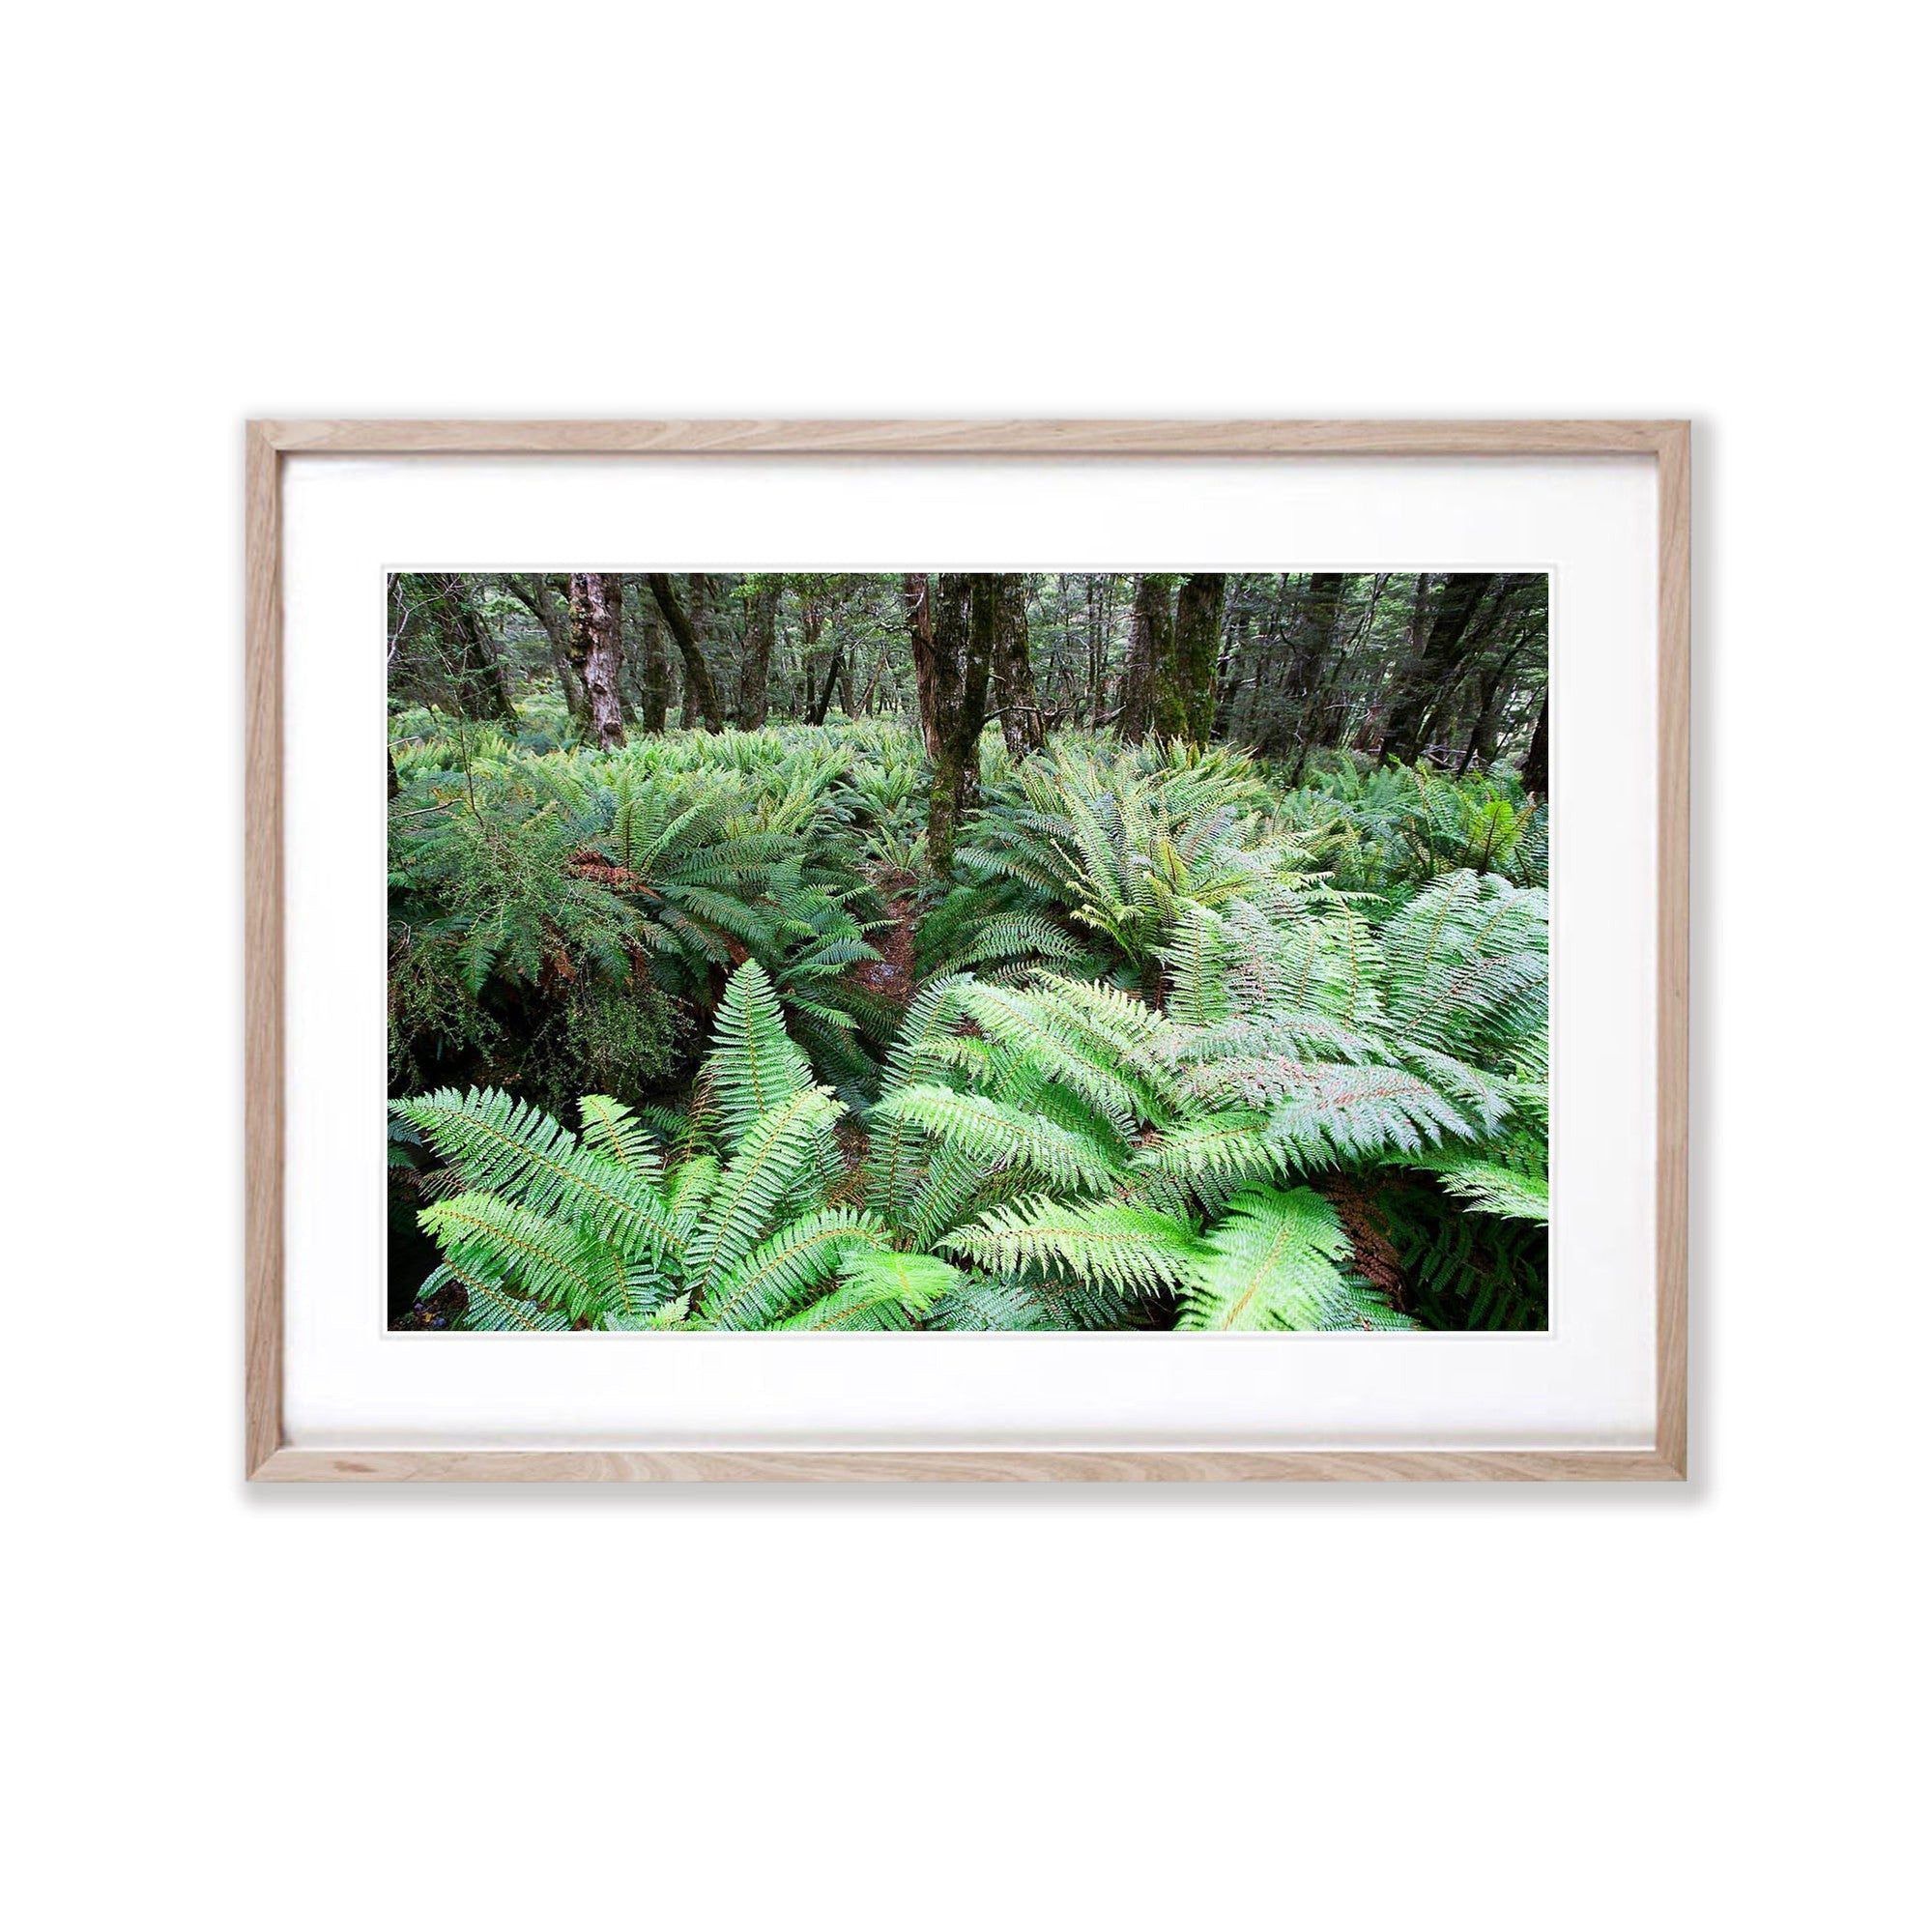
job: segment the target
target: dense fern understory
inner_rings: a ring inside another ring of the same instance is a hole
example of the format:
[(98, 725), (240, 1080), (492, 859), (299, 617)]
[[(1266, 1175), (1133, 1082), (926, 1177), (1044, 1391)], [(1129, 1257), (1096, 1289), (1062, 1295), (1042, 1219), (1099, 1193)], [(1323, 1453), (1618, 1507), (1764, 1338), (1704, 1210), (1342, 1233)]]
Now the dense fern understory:
[(921, 831), (929, 774), (916, 732), (888, 722), (648, 736), (607, 753), (418, 711), (394, 723), (390, 862), (391, 1249), (425, 1317), (486, 1330), (1363, 1330), (1546, 1326), (1547, 822), (1506, 765), (1458, 779), (1332, 755), (1295, 786), (1253, 756), (1062, 734), (1016, 767), (989, 733), (979, 795), (944, 882), (930, 878)]

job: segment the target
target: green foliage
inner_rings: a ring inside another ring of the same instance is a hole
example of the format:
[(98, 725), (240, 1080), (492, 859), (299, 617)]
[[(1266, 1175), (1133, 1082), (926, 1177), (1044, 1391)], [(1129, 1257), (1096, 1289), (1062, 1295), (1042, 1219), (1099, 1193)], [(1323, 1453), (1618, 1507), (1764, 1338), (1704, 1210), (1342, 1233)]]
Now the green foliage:
[(1067, 731), (1017, 764), (989, 742), (978, 809), (965, 823), (953, 884), (919, 908), (916, 984), (881, 957), (895, 908), (914, 893), (925, 772), (918, 737), (896, 722), (643, 736), (617, 753), (575, 748), (519, 708), (520, 729), (406, 713), (391, 811), (391, 1016), (398, 1199), (437, 1246), (422, 1295), (463, 1300), (470, 1328), (832, 1331), (1532, 1327), (1547, 1324), (1547, 822), (1506, 768), (1463, 780), (1329, 758), (1304, 789), (1283, 793), (1246, 753), (1132, 745)]
[[(687, 1152), (669, 1173), (649, 1130), (622, 1104), (599, 1095), (583, 1102), (581, 1135), (505, 1093), (448, 1090), (396, 1103), (395, 1111), (443, 1162), (446, 1192), (419, 1218), (446, 1256), (426, 1290), (457, 1280), (476, 1309), (471, 1325), (637, 1327), (743, 1328), (773, 1326), (809, 1306), (825, 1282), (851, 1282), (859, 1254), (883, 1246), (884, 1230), (874, 1215), (829, 1202), (831, 1185), (844, 1168), (829, 1131), (839, 1104), (810, 1081), (802, 1054), (785, 1038), (778, 1003), (759, 966), (749, 962), (733, 977), (706, 1079), (721, 1101), (726, 1159)], [(886, 1298), (878, 1277), (866, 1274), (866, 1311), (846, 1309), (847, 1323), (880, 1322)], [(907, 1309), (924, 1309), (939, 1290), (929, 1273), (908, 1279)]]
[(1321, 839), (1341, 882), (1398, 893), (1458, 871), (1497, 875), (1521, 886), (1548, 884), (1548, 810), (1525, 796), (1519, 776), (1509, 765), (1454, 779), (1424, 764), (1363, 766), (1345, 760), (1327, 764), (1301, 796), (1294, 815)]
[(1260, 1190), (1237, 1197), (1206, 1245), (1212, 1257), (1196, 1270), (1183, 1294), (1181, 1328), (1219, 1331), (1279, 1329), (1314, 1330), (1406, 1328), (1414, 1324), (1392, 1310), (1343, 1268), (1350, 1245), (1330, 1203), (1308, 1188), (1287, 1191)]
[(953, 970), (993, 958), (1040, 961), (1068, 958), (1067, 941), (1097, 947), (1101, 958), (1137, 984), (1154, 985), (1158, 958), (1189, 909), (1242, 899), (1273, 904), (1312, 882), (1312, 842), (1267, 818), (1268, 793), (1246, 756), (1220, 747), (1197, 751), (1182, 745), (1115, 746), (1103, 736), (1081, 740), (1067, 734), (1010, 772), (992, 790), (955, 866), (974, 889), (971, 916), (960, 916), (929, 962), (929, 970)]

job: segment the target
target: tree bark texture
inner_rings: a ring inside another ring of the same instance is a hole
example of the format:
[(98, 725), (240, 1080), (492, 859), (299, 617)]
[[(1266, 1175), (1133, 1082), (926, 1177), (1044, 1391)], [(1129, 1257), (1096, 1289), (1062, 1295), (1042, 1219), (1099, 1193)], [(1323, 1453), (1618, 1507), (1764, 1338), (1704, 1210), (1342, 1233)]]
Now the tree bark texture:
[(570, 655), (577, 665), (589, 697), (593, 739), (600, 749), (620, 749), (625, 743), (620, 686), (621, 655), (621, 579), (613, 573), (572, 573), (569, 591)]
[(1184, 579), (1177, 597), (1173, 626), (1173, 664), (1183, 735), (1189, 743), (1198, 748), (1207, 744), (1215, 710), (1226, 581), (1225, 573), (1193, 573)]
[(584, 683), (568, 654), (568, 615), (559, 607), (544, 578), (534, 575), (525, 578), (507, 575), (501, 579), (505, 590), (537, 620), (550, 647), (553, 667), (570, 717), (580, 735), (590, 736), (592, 728), (590, 701)]
[(1480, 643), (1480, 632), (1471, 636), (1479, 611), (1497, 595), (1502, 579), (1495, 573), (1458, 573), (1443, 577), (1428, 612), (1420, 656), (1412, 663), (1394, 708), (1382, 748), (1383, 759), (1413, 763), (1427, 748), (1429, 724), (1447, 686), (1458, 677), (1464, 663)]
[(921, 728), (930, 761), (937, 764), (938, 757), (937, 669), (934, 618), (930, 581), (926, 572), (902, 575), (901, 589), (910, 645)]
[(436, 615), (461, 707), (471, 717), (497, 720), (513, 734), (519, 729), (509, 667), (470, 598), (463, 576), (444, 572), (428, 579), (436, 593)]
[(715, 733), (723, 729), (716, 693), (698, 635), (668, 573), (648, 573), (647, 582), (678, 648), (684, 672), (686, 707), (694, 722), (701, 716), (706, 729)]
[(738, 701), (738, 721), (741, 729), (760, 730), (767, 721), (769, 698), (769, 667), (774, 643), (780, 586), (775, 579), (760, 585), (753, 591), (748, 611)]
[(996, 608), (994, 676), (1003, 737), (1009, 757), (1016, 764), (1043, 746), (1046, 733), (1031, 668), (1026, 605), (1026, 577), (1011, 572), (995, 578)]
[(1149, 735), (1170, 737), (1185, 733), (1186, 714), (1174, 678), (1171, 579), (1164, 574), (1148, 573), (1137, 576), (1129, 621), (1128, 652), (1122, 681), (1118, 727), (1121, 738), (1138, 743)]
[(932, 865), (940, 878), (950, 875), (960, 821), (972, 802), (978, 780), (978, 739), (985, 721), (987, 685), (998, 629), (996, 580), (984, 574), (943, 573), (933, 580), (932, 591), (938, 745), (928, 810), (928, 847)]
[(1540, 705), (1529, 747), (1522, 770), (1522, 780), (1526, 793), (1534, 799), (1545, 799), (1548, 793), (1548, 694), (1546, 690)]

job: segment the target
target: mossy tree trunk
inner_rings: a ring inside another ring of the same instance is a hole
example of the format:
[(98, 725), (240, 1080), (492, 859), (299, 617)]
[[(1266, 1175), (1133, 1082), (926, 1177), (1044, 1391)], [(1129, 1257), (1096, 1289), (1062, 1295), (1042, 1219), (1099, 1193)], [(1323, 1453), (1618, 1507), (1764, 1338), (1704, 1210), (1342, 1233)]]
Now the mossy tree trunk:
[(1540, 800), (1546, 798), (1548, 793), (1548, 694), (1546, 689), (1539, 707), (1528, 751), (1522, 769), (1522, 779), (1526, 793), (1533, 798)]
[(776, 577), (754, 581), (747, 617), (745, 647), (742, 659), (737, 714), (741, 729), (756, 730), (764, 726), (768, 713), (769, 666), (773, 648), (781, 585)]
[(1007, 753), (1016, 764), (1044, 745), (1045, 728), (1031, 666), (1026, 607), (1027, 580), (1024, 574), (1011, 573), (997, 576), (994, 583), (997, 606), (993, 675)]
[(1183, 580), (1177, 599), (1173, 626), (1173, 670), (1186, 741), (1197, 747), (1207, 744), (1215, 712), (1226, 583), (1226, 573), (1192, 573)]
[(1296, 706), (1291, 717), (1296, 736), (1296, 761), (1289, 783), (1299, 786), (1312, 747), (1320, 740), (1322, 722), (1320, 714), (1338, 654), (1335, 648), (1348, 579), (1341, 573), (1314, 573), (1310, 580), (1300, 615), (1300, 632), (1290, 663), (1289, 685)]
[(670, 671), (664, 641), (662, 617), (646, 583), (633, 580), (633, 594), (625, 606), (632, 615), (638, 673), (638, 720), (641, 728), (648, 733), (662, 733), (666, 726), (669, 705)]
[(580, 735), (589, 736), (593, 729), (588, 692), (569, 655), (567, 615), (558, 604), (547, 580), (538, 574), (523, 578), (506, 574), (501, 581), (504, 588), (540, 623), (550, 647), (553, 666), (571, 719)]
[(472, 601), (464, 576), (442, 572), (426, 579), (433, 592), (436, 625), (443, 641), (446, 662), (458, 695), (459, 707), (469, 716), (502, 723), (513, 735), (518, 728), (509, 665)]
[(614, 573), (572, 573), (569, 591), (569, 653), (585, 684), (591, 706), (592, 736), (599, 749), (620, 749), (625, 742), (620, 685), (621, 655), (621, 579)]
[(937, 680), (933, 602), (928, 573), (905, 573), (901, 579), (901, 593), (909, 639), (921, 727), (929, 759), (937, 765), (939, 756)]
[(706, 729), (716, 733), (722, 729), (722, 718), (715, 690), (698, 635), (668, 573), (648, 573), (646, 581), (678, 649), (684, 675), (685, 713), (693, 723), (701, 716)]
[(1161, 573), (1145, 573), (1137, 577), (1129, 622), (1128, 655), (1123, 677), (1117, 726), (1122, 738), (1139, 743), (1149, 735), (1168, 739), (1185, 735), (1186, 709), (1177, 682), (1174, 664), (1173, 576)]
[(950, 875), (960, 822), (974, 799), (978, 779), (978, 741), (985, 720), (989, 676), (1000, 624), (997, 579), (987, 574), (943, 573), (931, 580), (935, 658), (935, 703), (937, 743), (928, 813), (928, 848), (933, 870), (942, 878)]

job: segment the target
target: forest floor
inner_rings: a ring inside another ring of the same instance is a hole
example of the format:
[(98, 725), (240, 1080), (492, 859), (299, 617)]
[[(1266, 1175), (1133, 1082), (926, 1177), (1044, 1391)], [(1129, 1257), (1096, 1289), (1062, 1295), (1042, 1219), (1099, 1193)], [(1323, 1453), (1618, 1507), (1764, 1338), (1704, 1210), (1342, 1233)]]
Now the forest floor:
[(855, 982), (904, 1007), (909, 1003), (914, 990), (914, 937), (917, 921), (915, 906), (918, 879), (910, 873), (885, 872), (874, 878), (892, 924), (886, 933), (874, 935), (872, 940), (882, 957), (853, 968)]
[[(852, 967), (851, 981), (904, 1008), (909, 1004), (916, 987), (915, 966), (916, 896), (919, 882), (915, 875), (895, 871), (875, 872), (873, 881), (885, 905), (889, 927), (869, 937), (880, 957)], [(864, 1189), (863, 1171), (869, 1152), (869, 1135), (854, 1115), (848, 1113), (835, 1131), (846, 1163), (847, 1178), (832, 1197), (856, 1205), (862, 1200)]]

